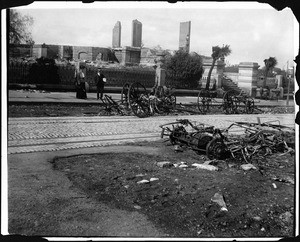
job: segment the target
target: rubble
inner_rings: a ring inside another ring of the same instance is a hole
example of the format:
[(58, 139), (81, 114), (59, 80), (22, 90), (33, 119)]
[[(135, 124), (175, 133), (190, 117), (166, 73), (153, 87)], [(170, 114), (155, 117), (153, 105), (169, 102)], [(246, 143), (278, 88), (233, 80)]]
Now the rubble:
[(171, 162), (164, 161), (162, 162), (157, 162), (156, 165), (163, 168), (165, 167), (169, 167), (167, 168), (174, 166)]
[[(283, 215), (288, 211), (294, 216), (293, 210), (295, 198), (293, 186), (287, 183), (280, 183), (271, 178), (284, 178), (288, 176), (293, 178), (295, 163), (290, 155), (286, 155), (288, 162), (283, 161), (275, 155), (251, 163), (259, 170), (243, 171), (239, 166), (246, 162), (237, 162), (232, 159), (223, 161), (218, 159), (210, 160), (201, 158), (206, 156), (198, 155), (191, 150), (185, 150), (182, 154), (174, 153), (173, 147), (161, 145), (161, 141), (155, 141), (150, 147), (148, 142), (140, 144), (144, 149), (137, 155), (134, 145), (131, 153), (98, 154), (91, 159), (89, 166), (96, 168), (91, 173), (87, 173), (81, 157), (62, 160), (56, 163), (63, 172), (66, 167), (72, 170), (66, 174), (73, 177), (75, 184), (80, 184), (82, 177), (87, 178), (91, 175), (95, 179), (91, 185), (84, 183), (86, 191), (90, 194), (92, 188), (94, 198), (130, 211), (141, 212), (154, 221), (166, 221), (166, 225), (174, 237), (182, 237), (197, 236), (197, 232), (202, 230), (198, 237), (207, 238), (212, 232), (217, 237), (254, 237), (258, 236), (273, 237), (293, 236), (293, 224), (288, 223), (289, 214)], [(210, 171), (199, 169), (192, 164), (217, 166), (220, 171)], [(156, 165), (157, 162), (169, 162), (178, 167), (162, 168)], [(260, 162), (270, 165), (265, 167), (265, 176), (259, 175)], [(235, 164), (235, 168), (221, 169), (219, 165), (222, 163)], [(149, 183), (136, 184), (143, 179), (148, 180)], [(189, 168), (178, 168), (183, 164), (188, 165)], [(282, 163), (286, 166), (284, 170), (279, 168)], [(271, 183), (276, 183), (278, 188), (274, 189)], [(99, 163), (100, 157), (106, 161)], [(116, 181), (111, 178), (120, 176)], [(263, 226), (266, 232), (260, 231)], [(128, 146), (124, 146), (124, 150), (128, 150)], [(158, 147), (157, 152), (151, 150)], [(141, 206), (140, 210), (133, 206)], [(133, 161), (128, 163), (124, 164), (127, 160)], [(152, 178), (159, 178), (155, 182)], [(73, 164), (83, 164), (78, 166)], [(125, 185), (129, 186), (126, 190)]]
[(137, 184), (149, 183), (151, 181), (144, 179), (142, 180), (137, 182)]
[(286, 176), (283, 178), (274, 177), (273, 180), (281, 182), (294, 184), (294, 179), (288, 176)]
[(261, 221), (263, 219), (261, 217), (257, 216), (256, 216), (252, 218), (254, 219), (253, 220), (257, 221)]
[(199, 169), (203, 169), (213, 171), (218, 171), (218, 168), (212, 165), (206, 164), (199, 164), (196, 163), (192, 164), (192, 166), (197, 168)]
[(222, 194), (218, 193), (215, 193), (213, 197), (211, 198), (211, 202), (212, 201), (218, 204), (221, 208), (220, 210), (223, 211), (228, 211), (227, 207)]
[(244, 164), (240, 166), (243, 170), (247, 171), (252, 169), (256, 170), (257, 169), (254, 165), (250, 164)]
[[(227, 128), (222, 130), (202, 123), (198, 123), (185, 119), (179, 119), (174, 122), (168, 123), (160, 126), (161, 130), (161, 138), (167, 136), (171, 144), (174, 145), (174, 150), (177, 152), (183, 152), (183, 147), (187, 147), (193, 150), (198, 154), (205, 153), (209, 159), (217, 159), (222, 160), (230, 157), (236, 160), (240, 160), (249, 163), (254, 158), (261, 158), (275, 153), (288, 154), (294, 155), (295, 137), (295, 130), (292, 128), (278, 124), (272, 124), (271, 122), (263, 123), (258, 122), (258, 123), (234, 122)], [(245, 166), (245, 170), (249, 168)], [(253, 169), (252, 167), (248, 169)]]
[(292, 217), (293, 215), (288, 211), (286, 212), (281, 214), (279, 217), (283, 222), (288, 223), (292, 223), (293, 221), (292, 222)]
[(174, 145), (174, 151), (177, 152), (183, 152), (183, 148), (182, 147), (178, 145)]

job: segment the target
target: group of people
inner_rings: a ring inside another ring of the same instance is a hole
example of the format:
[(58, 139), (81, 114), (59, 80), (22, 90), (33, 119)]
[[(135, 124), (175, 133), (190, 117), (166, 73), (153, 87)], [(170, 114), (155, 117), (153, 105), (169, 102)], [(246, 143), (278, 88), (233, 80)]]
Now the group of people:
[[(87, 91), (88, 85), (85, 78), (85, 71), (84, 73), (85, 66), (80, 66), (78, 72), (76, 69), (75, 74), (75, 80), (76, 94), (76, 98), (83, 99), (87, 99)], [(94, 78), (95, 84), (96, 82), (97, 92), (97, 99), (98, 101), (100, 97), (101, 101), (103, 97), (104, 88), (106, 81), (106, 79), (100, 67), (99, 69), (98, 67), (96, 76)]]

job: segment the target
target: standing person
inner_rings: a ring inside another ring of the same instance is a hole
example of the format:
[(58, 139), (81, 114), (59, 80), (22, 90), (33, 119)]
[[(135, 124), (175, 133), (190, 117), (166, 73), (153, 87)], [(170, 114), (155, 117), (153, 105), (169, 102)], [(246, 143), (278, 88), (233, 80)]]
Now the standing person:
[(75, 82), (74, 81), (76, 93), (76, 98), (80, 98), (80, 79), (78, 77), (78, 72), (75, 68), (75, 74), (74, 76)]
[(99, 95), (100, 95), (100, 99), (104, 98), (103, 97), (104, 86), (106, 82), (106, 79), (100, 68), (97, 69), (97, 74), (94, 79), (95, 82), (97, 87), (97, 99), (99, 99)]
[(82, 99), (86, 99), (87, 97), (85, 85), (85, 75), (83, 70), (85, 67), (80, 65), (78, 73), (76, 70), (75, 75), (76, 82), (75, 80), (76, 86), (76, 98)]

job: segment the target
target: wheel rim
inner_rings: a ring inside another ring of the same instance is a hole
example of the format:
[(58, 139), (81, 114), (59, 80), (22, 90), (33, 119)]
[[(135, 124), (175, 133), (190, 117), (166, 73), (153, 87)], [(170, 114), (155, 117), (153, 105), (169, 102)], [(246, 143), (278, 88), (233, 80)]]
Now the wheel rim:
[(125, 83), (122, 88), (121, 97), (121, 103), (127, 105), (128, 105), (128, 96), (129, 86), (131, 86), (127, 83)]
[(159, 98), (157, 96), (154, 100), (154, 103), (155, 111), (160, 114), (163, 113), (167, 111), (166, 106), (166, 104), (164, 98)]
[(213, 139), (207, 144), (206, 149), (206, 155), (207, 155), (209, 159), (221, 159), (225, 154), (227, 150), (225, 144), (219, 139)]
[(146, 91), (146, 88), (141, 84), (137, 82), (132, 84), (131, 85), (128, 91), (128, 97), (129, 105), (132, 111), (136, 116), (141, 118), (146, 117), (150, 115), (150, 108), (148, 95)]
[(246, 106), (246, 113), (248, 114), (252, 114), (254, 111), (254, 100), (252, 99), (248, 100), (247, 99)]
[(164, 97), (158, 98), (160, 97), (155, 97), (154, 101), (155, 111), (160, 114), (166, 112), (166, 113), (170, 112), (170, 110), (175, 108), (176, 106), (176, 97), (175, 95), (172, 95)]
[(201, 90), (198, 94), (197, 102), (198, 106), (198, 110), (203, 114), (206, 114), (209, 110), (209, 108), (211, 100), (209, 93), (209, 91), (207, 90)]
[(235, 105), (236, 103), (234, 97), (234, 92), (230, 91), (228, 91), (224, 94), (223, 101), (223, 109), (226, 114), (232, 114), (236, 112), (236, 105)]
[(167, 97), (168, 101), (171, 106), (172, 109), (175, 109), (176, 107), (176, 96), (173, 94), (171, 94), (171, 95)]
[(155, 94), (156, 97), (160, 98), (164, 97), (164, 90), (162, 86), (158, 86), (156, 89)]

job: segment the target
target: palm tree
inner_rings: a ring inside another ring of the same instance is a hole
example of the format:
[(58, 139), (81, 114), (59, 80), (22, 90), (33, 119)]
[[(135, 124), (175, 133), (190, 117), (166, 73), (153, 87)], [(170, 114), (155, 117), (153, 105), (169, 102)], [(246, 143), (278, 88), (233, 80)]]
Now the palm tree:
[(277, 59), (274, 57), (269, 57), (269, 58), (264, 60), (265, 66), (265, 74), (263, 84), (263, 88), (267, 87), (266, 86), (266, 82), (268, 74), (270, 71), (271, 70), (277, 65)]
[(228, 56), (231, 52), (230, 46), (228, 45), (223, 46), (223, 47), (216, 46), (212, 47), (212, 55), (211, 55), (213, 59), (212, 64), (209, 71), (206, 84), (206, 90), (209, 90), (210, 82), (211, 78), (211, 74), (217, 60), (222, 57)]

